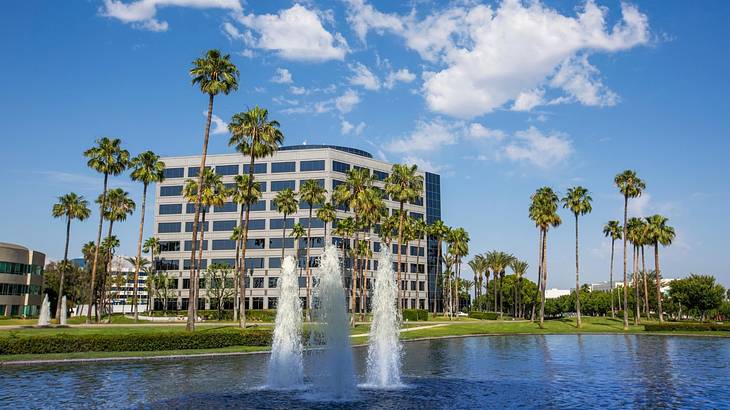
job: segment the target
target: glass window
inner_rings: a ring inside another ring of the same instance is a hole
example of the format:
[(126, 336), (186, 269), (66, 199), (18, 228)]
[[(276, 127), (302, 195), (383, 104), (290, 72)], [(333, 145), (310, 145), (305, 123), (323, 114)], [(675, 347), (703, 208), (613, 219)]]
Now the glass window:
[(177, 178), (181, 178), (184, 177), (184, 168), (180, 167), (181, 168), (165, 168), (163, 171), (163, 175), (165, 179)]
[[(270, 221), (269, 229), (283, 229), (284, 223), (284, 219), (282, 218), (271, 218)], [(286, 227), (287, 229), (291, 229), (293, 228), (295, 223), (294, 218), (287, 218), (286, 221)]]
[(158, 233), (177, 233), (181, 231), (181, 223), (179, 222), (168, 222), (164, 223), (159, 223), (158, 226)]
[(410, 246), (410, 255), (413, 256), (418, 256), (423, 257), (424, 255), (424, 247)]
[(333, 180), (332, 182), (332, 186), (333, 192), (337, 187), (337, 186), (345, 184), (345, 182), (343, 181), (337, 180)]
[(160, 247), (159, 251), (162, 252), (175, 252), (180, 250), (180, 241), (160, 241)]
[(221, 206), (214, 206), (214, 212), (237, 212), (238, 210), (237, 204), (233, 202), (226, 202)]
[(268, 280), (268, 288), (276, 288), (278, 284), (278, 278), (276, 277), (269, 277)]
[[(194, 214), (195, 212), (195, 204), (193, 203), (187, 203), (186, 206), (186, 213), (189, 214)], [(209, 211), (208, 207), (204, 206), (201, 206), (201, 213), (204, 212), (209, 212)]]
[(263, 309), (263, 297), (253, 297), (252, 300), (252, 307), (254, 310), (257, 309)]
[[(250, 230), (264, 230), (265, 228), (265, 219), (249, 219), (248, 228)], [(245, 219), (243, 223), (245, 224)]]
[(376, 252), (380, 252), (381, 248), (381, 243), (379, 242), (373, 242), (373, 251)]
[(423, 214), (421, 213), (414, 212), (410, 212), (410, 216), (413, 218), (418, 219), (423, 219)]
[(265, 239), (263, 238), (248, 238), (246, 242), (247, 242), (247, 248), (250, 249), (265, 249)]
[(229, 239), (213, 239), (212, 242), (212, 250), (234, 250), (236, 246), (235, 243), (236, 241)]
[(233, 258), (219, 258), (215, 259), (215, 258), (211, 260), (211, 265), (222, 265), (230, 267), (235, 267), (235, 259)]
[(219, 221), (213, 221), (213, 231), (232, 231), (237, 225), (237, 221), (235, 220), (221, 220)]
[[(322, 237), (311, 237), (310, 240), (311, 246), (309, 247), (314, 248), (322, 248), (324, 245), (324, 238)], [(299, 245), (300, 249), (306, 249), (307, 239), (305, 236), (304, 238), (300, 238)]]
[(312, 160), (308, 161), (300, 161), (300, 172), (315, 171), (323, 171), (325, 168), (325, 160)]
[[(281, 249), (282, 247), (282, 238), (270, 238), (269, 241), (269, 249)], [(294, 248), (294, 238), (285, 238), (284, 244), (284, 248)]]
[(264, 258), (245, 258), (244, 265), (246, 269), (260, 269), (264, 267)]
[(292, 180), (285, 180), (283, 181), (271, 181), (271, 190), (272, 192), (276, 192), (281, 191), (288, 188), (288, 189), (295, 190), (296, 181)]
[(268, 300), (268, 309), (277, 309), (278, 303), (278, 298), (276, 297), (269, 297)]
[(155, 264), (156, 271), (157, 270), (165, 270), (163, 271), (172, 270), (179, 270), (179, 260), (167, 260), (163, 258), (164, 259), (157, 260)]
[(253, 280), (253, 288), (264, 288), (264, 278), (262, 277), (254, 277)]
[(160, 189), (160, 196), (181, 196), (183, 187), (182, 185), (172, 185), (170, 186), (161, 186)]
[(281, 268), (281, 258), (279, 257), (270, 257), (269, 259), (269, 263), (268, 267), (271, 269), (272, 268)]
[[(194, 177), (198, 176), (199, 172), (199, 167), (188, 167), (187, 173), (188, 171), (188, 177)], [(206, 169), (210, 169), (210, 166), (206, 166)]]
[[(191, 240), (187, 240), (185, 241), (184, 242), (184, 251), (191, 251), (192, 249), (192, 242)], [(204, 250), (208, 250), (208, 240), (204, 240), (203, 242), (202, 240), (202, 249)], [(200, 249), (198, 246), (196, 249)]]
[[(255, 164), (254, 165), (254, 174), (258, 174), (267, 173), (267, 164), (265, 163), (257, 163)], [(243, 167), (243, 173), (245, 174), (249, 174), (250, 164), (244, 164)]]
[(234, 175), (238, 174), (238, 169), (239, 169), (238, 165), (219, 165), (218, 167), (217, 165), (215, 171), (217, 175)]
[(302, 179), (304, 180), (300, 180), (300, 188), (308, 181), (312, 180), (317, 182), (318, 185), (323, 188), (325, 187), (325, 180), (323, 179)]
[[(324, 223), (321, 219), (314, 217), (312, 218), (311, 219), (311, 228), (324, 228)], [(299, 222), (304, 228), (308, 228), (309, 227), (310, 219), (308, 218), (299, 218)]]
[(264, 200), (260, 200), (250, 206), (250, 211), (265, 211), (266, 209), (266, 201)]
[(294, 162), (274, 162), (272, 163), (271, 164), (271, 171), (272, 173), (295, 172), (296, 168), (295, 169), (296, 163)]
[[(199, 232), (204, 231), (208, 231), (209, 229), (209, 221), (204, 222), (206, 223), (199, 222), (198, 226), (198, 230)], [(185, 232), (192, 232), (193, 222), (186, 222), (185, 225)]]
[(376, 180), (383, 181), (390, 175), (386, 172), (381, 171), (377, 170), (373, 170), (373, 176), (374, 176)]
[[(207, 259), (197, 260), (196, 258), (196, 264), (198, 264), (199, 268), (202, 269), (207, 269)], [(190, 270), (190, 259), (184, 259), (183, 262), (183, 270)], [(189, 279), (183, 279), (183, 289), (188, 289), (189, 287)]]
[(334, 172), (346, 173), (350, 170), (350, 166), (349, 164), (337, 161), (332, 161), (332, 167)]
[(159, 214), (163, 215), (170, 214), (181, 214), (182, 212), (182, 204), (160, 204), (159, 207)]

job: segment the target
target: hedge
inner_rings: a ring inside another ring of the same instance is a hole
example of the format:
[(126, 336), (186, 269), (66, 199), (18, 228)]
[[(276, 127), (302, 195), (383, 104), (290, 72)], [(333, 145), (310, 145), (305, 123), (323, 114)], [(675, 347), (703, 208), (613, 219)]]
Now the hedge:
[(213, 329), (194, 332), (167, 332), (144, 334), (103, 334), (77, 335), (63, 334), (43, 336), (31, 336), (9, 337), (0, 338), (0, 355), (21, 354), (33, 354), (87, 352), (157, 351), (220, 348), (232, 346), (267, 346), (271, 344), (272, 332), (268, 330)]
[(645, 325), (645, 331), (730, 331), (730, 324), (716, 323), (694, 323), (672, 322), (666, 323), (653, 323)]
[(403, 309), (403, 319), (407, 321), (427, 321), (429, 313), (427, 310), (419, 309)]
[(469, 313), (469, 317), (472, 318), (483, 320), (497, 320), (499, 317), (499, 313), (495, 312), (482, 312), (470, 311)]

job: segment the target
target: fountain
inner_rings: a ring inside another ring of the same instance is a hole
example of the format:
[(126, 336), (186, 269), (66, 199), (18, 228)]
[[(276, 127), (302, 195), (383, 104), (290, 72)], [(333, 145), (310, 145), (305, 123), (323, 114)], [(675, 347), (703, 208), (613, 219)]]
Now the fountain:
[(316, 308), (316, 318), (320, 322), (323, 342), (321, 353), (321, 373), (316, 380), (318, 391), (325, 395), (328, 399), (345, 400), (353, 398), (356, 392), (353, 361), (349, 333), (349, 320), (346, 305), (345, 294), (342, 282), (341, 268), (336, 248), (332, 245), (327, 245), (321, 259), (319, 270), (319, 281), (315, 289), (318, 300)]
[(60, 314), (59, 323), (60, 325), (65, 326), (66, 325), (67, 317), (67, 299), (65, 295), (62, 297), (61, 304)]
[(280, 295), (277, 307), (277, 312), (273, 337), (272, 349), (268, 366), (268, 386), (272, 388), (294, 388), (302, 385), (303, 381), (302, 352), (302, 310), (301, 301), (298, 295), (299, 291), (295, 260), (292, 256), (288, 256), (284, 259), (280, 281)]
[(372, 314), (373, 314), (368, 346), (367, 367), (367, 385), (371, 387), (386, 388), (402, 387), (400, 374), (402, 347), (399, 337), (400, 326), (396, 302), (398, 290), (392, 267), (392, 256), (387, 248), (382, 248), (378, 266), (374, 279), (374, 288)]
[(48, 299), (48, 295), (45, 294), (41, 307), (38, 320), (38, 326), (49, 326), (50, 322), (50, 303)]

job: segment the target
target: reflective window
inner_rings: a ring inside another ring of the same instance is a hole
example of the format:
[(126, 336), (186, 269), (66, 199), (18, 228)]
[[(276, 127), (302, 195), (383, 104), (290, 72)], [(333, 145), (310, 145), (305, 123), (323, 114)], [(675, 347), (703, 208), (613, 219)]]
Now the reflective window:
[(157, 271), (161, 270), (165, 271), (170, 270), (179, 270), (179, 260), (167, 260), (163, 258), (164, 259), (157, 260), (155, 264), (155, 267)]
[[(257, 163), (255, 164), (254, 165), (254, 174), (258, 174), (267, 173), (267, 164), (265, 163)], [(243, 173), (245, 174), (249, 174), (250, 164), (244, 164), (243, 167)]]
[(269, 277), (268, 280), (268, 288), (276, 288), (278, 284), (278, 278), (276, 277)]
[(265, 239), (263, 238), (250, 238), (246, 240), (247, 244), (247, 248), (250, 249), (265, 249)]
[(217, 165), (215, 171), (217, 175), (234, 175), (238, 174), (238, 169), (239, 169), (238, 165), (219, 165), (218, 167)]
[[(209, 229), (209, 221), (206, 221), (204, 224), (201, 222), (198, 223), (198, 230), (199, 232), (204, 231), (208, 231)], [(185, 232), (192, 232), (193, 222), (186, 222), (185, 225)]]
[(296, 190), (295, 189), (296, 182), (293, 180), (285, 180), (283, 181), (272, 181), (271, 184), (271, 190), (272, 192), (276, 192), (281, 191), (288, 188), (292, 190)]
[(159, 214), (163, 215), (170, 214), (181, 214), (182, 212), (182, 204), (160, 204), (159, 207)]
[[(314, 217), (312, 218), (311, 219), (311, 228), (324, 228), (324, 223), (321, 219)], [(308, 228), (309, 227), (310, 219), (308, 218), (301, 218), (300, 217), (299, 222), (304, 228)]]
[(158, 223), (158, 233), (176, 233), (181, 231), (181, 223), (179, 222), (167, 222), (165, 223)]
[[(200, 269), (207, 269), (207, 259), (197, 260), (196, 258), (196, 263)], [(190, 259), (184, 259), (183, 262), (183, 270), (190, 270)], [(183, 279), (183, 289), (189, 289), (189, 279)]]
[[(187, 173), (188, 171), (188, 177), (194, 177), (198, 176), (199, 172), (199, 167), (188, 167)], [(210, 169), (210, 166), (206, 166), (206, 169)]]
[(245, 258), (244, 265), (245, 269), (260, 269), (264, 267), (264, 258)]
[(160, 247), (159, 251), (162, 252), (175, 252), (180, 250), (180, 242), (178, 241), (160, 241)]
[[(265, 219), (249, 219), (248, 228), (250, 230), (264, 230), (265, 228)], [(245, 219), (243, 223), (245, 224)]]
[(250, 211), (265, 211), (266, 209), (266, 201), (264, 200), (260, 200), (250, 206)]
[(337, 161), (332, 161), (332, 168), (334, 172), (337, 172), (346, 173), (350, 170), (350, 166), (349, 164)]
[(229, 239), (216, 239), (212, 240), (212, 250), (234, 250), (236, 246), (235, 243), (236, 241)]
[(184, 177), (184, 168), (180, 167), (181, 168), (165, 168), (163, 171), (163, 175), (165, 179), (177, 178), (181, 178)]
[(315, 171), (323, 171), (325, 168), (325, 160), (312, 160), (308, 161), (300, 161), (300, 172)]
[(296, 163), (294, 162), (275, 162), (271, 163), (271, 171), (272, 173), (295, 172), (296, 170)]
[[(272, 249), (281, 249), (282, 247), (282, 238), (270, 238), (269, 241), (269, 248)], [(294, 248), (294, 238), (285, 238), (284, 244), (284, 248)]]
[(381, 171), (377, 170), (373, 170), (373, 176), (374, 176), (376, 180), (383, 181), (390, 175), (386, 172)]
[(171, 186), (161, 186), (160, 189), (160, 196), (178, 196), (182, 195), (183, 186), (181, 185), (175, 185)]
[[(192, 242), (191, 240), (187, 240), (185, 241), (184, 242), (184, 251), (191, 251), (192, 249)], [(204, 240), (203, 242), (202, 240), (202, 249), (204, 250), (208, 250), (208, 240)], [(200, 245), (198, 245), (199, 246), (195, 249), (200, 249)], [(200, 244), (200, 240), (199, 243)]]
[(221, 212), (237, 212), (238, 210), (237, 204), (233, 202), (226, 202), (221, 206), (214, 206), (214, 212), (218, 213)]
[[(195, 212), (195, 204), (193, 203), (187, 203), (186, 206), (186, 213), (189, 214), (194, 214)], [(206, 214), (209, 210), (208, 207), (204, 206), (201, 206), (201, 212), (206, 212)]]
[(233, 231), (234, 229), (237, 225), (237, 221), (235, 220), (222, 220), (218, 221), (213, 221), (213, 231)]
[[(282, 229), (284, 225), (284, 219), (282, 218), (275, 219), (277, 218), (273, 219), (270, 219), (270, 222), (269, 229)], [(286, 228), (291, 230), (294, 226), (295, 222), (293, 218), (287, 218), (286, 221)]]
[(213, 258), (215, 259), (211, 259), (211, 265), (222, 265), (227, 266), (232, 268), (235, 267), (235, 259), (233, 258)]
[(268, 267), (271, 268), (281, 268), (281, 258), (279, 257), (271, 257), (269, 258)]

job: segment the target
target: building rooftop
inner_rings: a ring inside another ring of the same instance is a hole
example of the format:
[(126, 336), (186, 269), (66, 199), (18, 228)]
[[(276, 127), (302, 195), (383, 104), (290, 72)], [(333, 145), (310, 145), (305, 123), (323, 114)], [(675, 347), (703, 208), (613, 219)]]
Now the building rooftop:
[(289, 151), (298, 150), (317, 149), (328, 148), (337, 150), (361, 156), (368, 158), (373, 158), (372, 154), (362, 150), (354, 148), (334, 145), (320, 144), (304, 144), (306, 145), (301, 145), (283, 146), (278, 149), (281, 151)]

